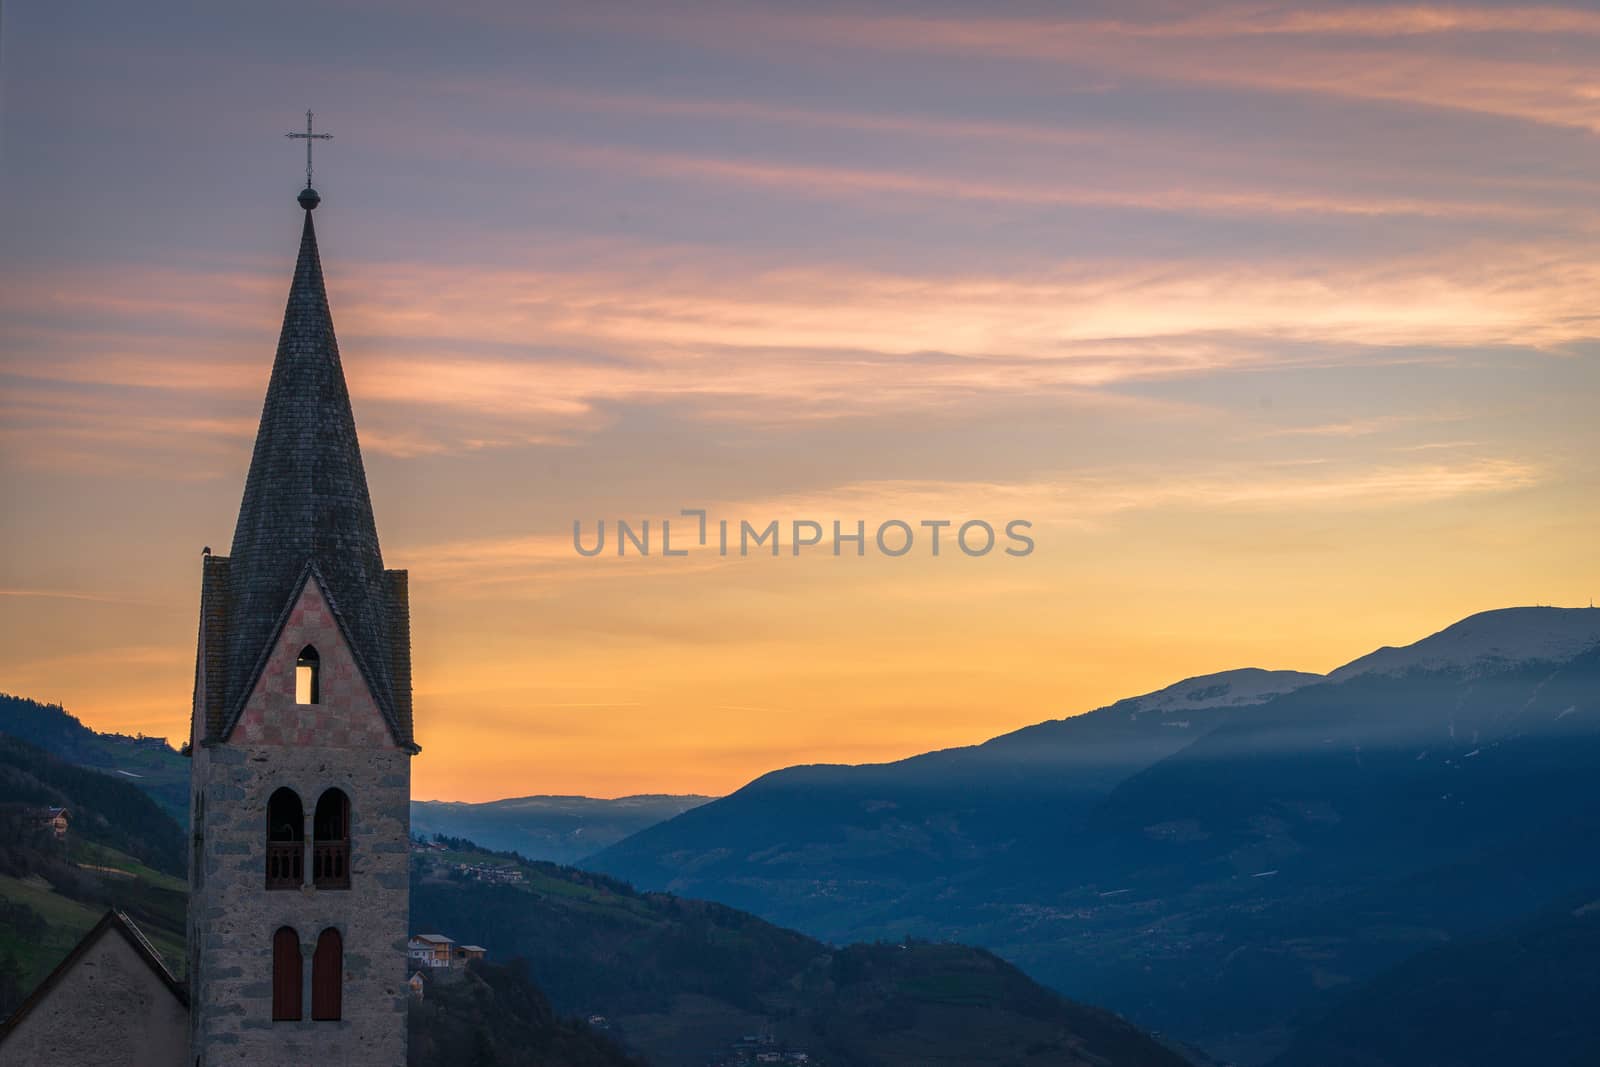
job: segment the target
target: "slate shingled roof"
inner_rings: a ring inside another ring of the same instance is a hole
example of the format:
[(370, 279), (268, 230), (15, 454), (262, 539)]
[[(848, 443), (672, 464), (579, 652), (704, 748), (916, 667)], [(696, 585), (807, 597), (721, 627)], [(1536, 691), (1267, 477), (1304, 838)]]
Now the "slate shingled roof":
[[(398, 581), (384, 570), (357, 434), (327, 299), (311, 212), (307, 211), (285, 316), (226, 570), (214, 574), (227, 619), (219, 672), (222, 684), (221, 706), (207, 715), (208, 734), (223, 737), (242, 710), (308, 565), (314, 566), (345, 629), (377, 703), (402, 744), (410, 744), (409, 633), (398, 633), (389, 594)], [(396, 692), (395, 661), (403, 655), (405, 693)]]

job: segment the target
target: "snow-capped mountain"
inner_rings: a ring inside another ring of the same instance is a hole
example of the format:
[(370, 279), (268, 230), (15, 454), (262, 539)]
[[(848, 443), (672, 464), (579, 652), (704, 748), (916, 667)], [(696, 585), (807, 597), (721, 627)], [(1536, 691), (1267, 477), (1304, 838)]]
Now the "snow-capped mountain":
[(1149, 712), (1166, 713), (1224, 707), (1237, 707), (1260, 703), (1272, 697), (1324, 680), (1323, 675), (1291, 670), (1268, 670), (1257, 668), (1244, 668), (1188, 678), (1154, 692), (1121, 700), (1109, 707), (1108, 711), (1125, 711), (1135, 716)]
[(1483, 612), (1466, 618), (1418, 642), (1404, 647), (1383, 647), (1333, 671), (1326, 678), (1338, 683), (1367, 674), (1402, 674), (1414, 671), (1470, 670), (1475, 673), (1485, 673), (1528, 662), (1566, 662), (1600, 643), (1600, 608), (1517, 607)]

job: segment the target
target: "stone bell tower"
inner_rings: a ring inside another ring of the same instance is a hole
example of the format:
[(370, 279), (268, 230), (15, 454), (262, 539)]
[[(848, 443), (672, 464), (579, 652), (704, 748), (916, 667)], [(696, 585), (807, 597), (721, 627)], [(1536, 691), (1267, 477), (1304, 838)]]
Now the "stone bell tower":
[(407, 572), (384, 569), (353, 416), (330, 315), (312, 217), (320, 198), (308, 183), (297, 199), (305, 215), (299, 252), (230, 554), (204, 556), (191, 740), (192, 807), (188, 943), (191, 989), (191, 1061), (198, 1067), (234, 1064), (401, 1065), (406, 1059), (405, 953), (407, 940), (410, 758), (419, 750), (413, 741)]

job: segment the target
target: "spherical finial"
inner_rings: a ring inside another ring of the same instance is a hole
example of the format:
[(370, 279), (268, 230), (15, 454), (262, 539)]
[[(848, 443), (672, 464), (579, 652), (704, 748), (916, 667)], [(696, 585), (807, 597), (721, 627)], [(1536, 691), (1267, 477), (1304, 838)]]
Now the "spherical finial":
[(308, 186), (300, 192), (297, 198), (298, 202), (302, 208), (308, 211), (314, 210), (320, 202), (320, 197), (314, 188)]

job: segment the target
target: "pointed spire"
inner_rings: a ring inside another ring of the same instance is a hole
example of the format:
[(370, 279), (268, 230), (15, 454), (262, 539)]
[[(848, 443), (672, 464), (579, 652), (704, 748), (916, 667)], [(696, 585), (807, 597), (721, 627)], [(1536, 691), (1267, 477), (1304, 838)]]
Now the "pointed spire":
[(308, 189), (300, 194), (305, 213), (299, 253), (232, 545), (227, 663), (227, 715), (235, 718), (252, 687), (291, 597), (296, 593), (308, 563), (314, 566), (343, 622), (380, 707), (393, 719), (387, 609), (383, 563), (353, 416), (329, 308), (312, 217), (316, 194)]

